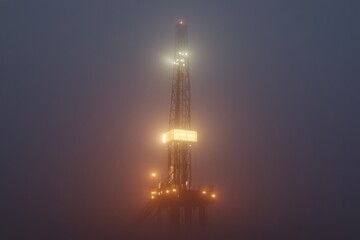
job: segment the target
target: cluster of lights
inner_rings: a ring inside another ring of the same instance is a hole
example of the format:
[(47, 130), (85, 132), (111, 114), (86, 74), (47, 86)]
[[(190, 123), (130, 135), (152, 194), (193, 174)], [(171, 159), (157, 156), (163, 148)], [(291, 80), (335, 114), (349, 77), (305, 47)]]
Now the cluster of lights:
[[(154, 198), (158, 195), (160, 195), (164, 194), (168, 195), (172, 193), (176, 193), (177, 191), (177, 189), (176, 188), (161, 190), (163, 189), (156, 189), (153, 181), (154, 188), (151, 190), (150, 194), (150, 198), (152, 199), (156, 199)], [(209, 192), (205, 190), (202, 190), (201, 193), (202, 195), (212, 197), (210, 198), (215, 199), (216, 197), (215, 193), (211, 191)], [(152, 174), (151, 172), (151, 176), (153, 179), (154, 180), (157, 175), (154, 171)]]
[[(185, 59), (183, 58), (177, 58), (175, 62), (174, 60), (174, 65), (177, 65), (182, 64), (183, 67), (185, 67)], [(187, 57), (188, 55), (188, 53), (186, 52), (180, 51), (179, 54), (181, 56)]]
[[(174, 65), (179, 65), (179, 62), (174, 62)], [(183, 63), (182, 66), (185, 67), (185, 63)]]
[(179, 55), (184, 56), (188, 56), (188, 53), (186, 52), (181, 51), (180, 50)]
[[(171, 193), (171, 192), (176, 193), (177, 191), (177, 189), (175, 188), (171, 190), (169, 189), (165, 189), (167, 190), (156, 192), (158, 191), (151, 191), (151, 199), (154, 199), (156, 195), (160, 195), (165, 194), (167, 195)], [(210, 197), (213, 199), (217, 198), (215, 193), (208, 192), (204, 190), (203, 192), (202, 190), (202, 194)]]
[[(217, 196), (213, 193), (211, 193), (210, 196), (211, 198), (215, 198)], [(202, 191), (203, 196), (204, 195), (207, 195), (207, 191), (203, 190), (205, 191)]]
[(151, 196), (151, 199), (154, 199), (156, 195), (169, 194), (172, 192), (175, 193), (177, 192), (177, 189), (175, 188), (171, 189), (173, 190), (167, 189), (166, 190), (157, 192), (158, 191), (152, 191), (150, 192)]

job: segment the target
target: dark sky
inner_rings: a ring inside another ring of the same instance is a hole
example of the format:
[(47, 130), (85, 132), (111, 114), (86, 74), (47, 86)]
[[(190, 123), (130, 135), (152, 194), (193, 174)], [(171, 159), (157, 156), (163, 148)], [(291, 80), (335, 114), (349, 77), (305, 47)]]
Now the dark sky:
[(360, 10), (358, 1), (280, 1), (76, 1), (4, 1), (0, 3), (0, 106), (1, 114), (0, 175), (1, 205), (2, 239), (108, 239), (125, 236), (125, 229), (143, 207), (147, 199), (147, 188), (150, 183), (149, 174), (152, 170), (164, 171), (166, 167), (166, 150), (160, 142), (160, 135), (167, 129), (170, 100), (171, 66), (165, 60), (171, 58), (176, 20), (182, 18), (189, 25), (190, 60), (193, 127), (199, 132), (199, 142), (193, 149), (193, 184), (214, 184), (219, 202), (210, 210), (211, 229), (218, 234), (227, 234), (227, 238), (272, 239), (282, 237), (289, 239), (317, 239), (327, 237), (342, 239), (355, 239), (360, 221), (359, 163), (360, 111), (360, 34), (359, 30)]

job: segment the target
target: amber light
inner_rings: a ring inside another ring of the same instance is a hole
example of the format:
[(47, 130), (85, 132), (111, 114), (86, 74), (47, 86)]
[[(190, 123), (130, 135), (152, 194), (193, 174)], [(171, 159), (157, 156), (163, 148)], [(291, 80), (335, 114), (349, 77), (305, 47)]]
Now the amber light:
[(173, 129), (167, 132), (162, 135), (162, 141), (164, 144), (169, 142), (172, 141), (178, 141), (193, 142), (197, 142), (197, 133), (198, 132), (194, 131), (179, 129)]

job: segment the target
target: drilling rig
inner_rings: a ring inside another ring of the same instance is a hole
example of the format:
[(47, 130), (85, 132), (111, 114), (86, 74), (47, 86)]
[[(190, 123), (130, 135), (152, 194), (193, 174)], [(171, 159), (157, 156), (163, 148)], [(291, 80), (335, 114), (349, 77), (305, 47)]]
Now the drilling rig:
[(167, 173), (165, 177), (159, 181), (155, 182), (156, 173), (152, 173), (153, 183), (149, 190), (149, 201), (138, 220), (152, 219), (161, 224), (177, 226), (183, 225), (187, 226), (198, 225), (205, 225), (207, 221), (207, 210), (208, 206), (214, 203), (216, 196), (212, 186), (200, 186), (196, 188), (192, 185), (191, 172), (191, 154), (192, 144), (197, 143), (197, 132), (191, 129), (190, 75), (189, 74), (189, 65), (188, 38), (187, 26), (181, 19), (176, 25), (175, 42), (171, 94), (171, 98), (169, 124), (169, 128), (167, 132), (163, 134), (162, 141), (167, 149)]

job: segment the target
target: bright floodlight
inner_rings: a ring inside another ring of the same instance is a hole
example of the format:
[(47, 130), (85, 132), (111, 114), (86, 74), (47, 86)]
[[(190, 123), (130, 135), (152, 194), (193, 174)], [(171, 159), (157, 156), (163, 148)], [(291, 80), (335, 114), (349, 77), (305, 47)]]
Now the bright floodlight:
[(156, 173), (152, 173), (151, 175), (152, 177), (156, 177)]
[(173, 129), (163, 134), (162, 139), (162, 141), (164, 144), (169, 142), (172, 141), (178, 141), (193, 142), (197, 142), (197, 133), (198, 132), (194, 131), (179, 129)]

